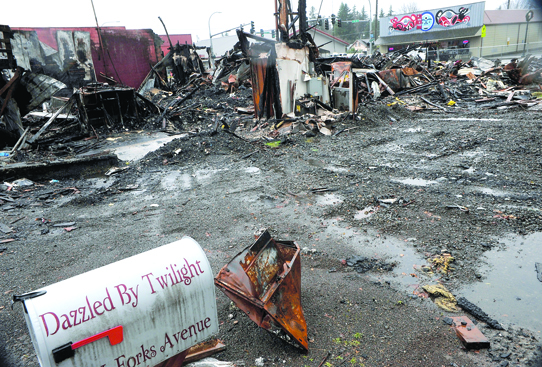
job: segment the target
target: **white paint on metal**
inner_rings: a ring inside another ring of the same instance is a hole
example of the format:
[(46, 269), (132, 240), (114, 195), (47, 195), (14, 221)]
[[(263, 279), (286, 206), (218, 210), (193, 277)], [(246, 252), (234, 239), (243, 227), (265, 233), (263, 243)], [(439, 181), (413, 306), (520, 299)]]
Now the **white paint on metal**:
[[(27, 311), (25, 316), (41, 367), (136, 367), (153, 366), (172, 357), (218, 332), (218, 322), (213, 277), (209, 262), (199, 244), (188, 236), (178, 241), (146, 252), (43, 288), (47, 294), (24, 301)], [(68, 343), (75, 343), (118, 326), (123, 326), (123, 341), (113, 346), (106, 337), (75, 349), (74, 356), (55, 364), (52, 350)]]
[(282, 109), (284, 113), (294, 112), (295, 100), (303, 97), (307, 94), (311, 94), (316, 96), (324, 103), (329, 104), (330, 98), (328, 84), (328, 80), (323, 76), (309, 75), (314, 74), (312, 64), (309, 60), (309, 51), (307, 47), (300, 49), (296, 49), (290, 48), (286, 43), (278, 43), (275, 45), (277, 56), (276, 61), (280, 88)]

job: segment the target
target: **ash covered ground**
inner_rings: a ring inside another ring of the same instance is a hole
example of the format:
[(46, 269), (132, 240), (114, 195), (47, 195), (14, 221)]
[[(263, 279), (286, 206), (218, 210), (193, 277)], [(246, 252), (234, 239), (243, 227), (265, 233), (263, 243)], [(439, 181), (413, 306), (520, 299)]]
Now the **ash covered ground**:
[[(478, 326), (491, 342), (490, 350), (466, 351), (451, 327), (442, 321), (445, 317), (466, 314), (446, 312), (423, 295), (420, 286), (440, 282), (458, 297), (466, 285), (484, 282), (485, 275), (480, 269), (486, 263), (485, 252), (506, 247), (501, 240), (506, 235), (526, 236), (542, 232), (542, 119), (539, 112), (468, 109), (447, 113), (441, 111), (409, 112), (399, 105), (387, 106), (386, 101), (365, 105), (355, 119), (341, 115), (334, 123), (333, 135), (297, 133), (277, 137), (282, 142), (275, 147), (266, 144), (261, 128), (251, 132), (256, 122), (234, 113), (233, 107), (251, 105), (249, 89), (233, 95), (203, 89), (193, 99), (202, 103), (195, 112), (181, 116), (171, 129), (185, 134), (136, 162), (120, 162), (127, 169), (109, 177), (89, 171), (76, 178), (34, 180), (37, 185), (16, 189), (14, 208), (3, 212), (4, 222), (12, 223), (15, 241), (4, 244), (0, 257), (1, 288), (0, 335), (4, 349), (2, 366), (38, 366), (20, 305), (11, 310), (10, 298), (190, 235), (204, 248), (215, 274), (235, 255), (253, 242), (254, 234), (266, 227), (275, 239), (294, 240), (302, 247), (302, 302), (308, 327), (309, 351), (307, 355), (256, 326), (217, 289), (218, 314), (221, 324), (218, 336), (228, 347), (216, 358), (253, 365), (260, 356), (268, 366), (318, 366), (330, 350), (327, 362), (332, 366), (541, 366), (540, 329), (508, 322), (503, 314), (491, 314), (506, 330), (494, 330), (481, 321)], [(448, 273), (439, 272), (428, 260), (446, 252), (455, 258)], [(376, 266), (360, 272), (341, 261), (356, 256), (371, 258)], [(229, 124), (237, 119), (235, 133), (212, 129), (219, 117)], [(72, 221), (77, 228), (69, 232), (52, 224)], [(418, 256), (417, 263), (404, 264), (412, 259), (402, 255), (408, 251)], [(393, 270), (402, 266), (410, 267), (412, 275)]]

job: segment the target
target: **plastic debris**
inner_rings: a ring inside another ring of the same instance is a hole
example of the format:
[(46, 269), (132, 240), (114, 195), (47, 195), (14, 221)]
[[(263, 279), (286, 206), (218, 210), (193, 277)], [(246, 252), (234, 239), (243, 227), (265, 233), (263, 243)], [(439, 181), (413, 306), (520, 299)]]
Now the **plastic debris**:
[(422, 287), (426, 292), (430, 294), (432, 299), (433, 299), (435, 304), (441, 308), (447, 311), (454, 312), (458, 312), (457, 306), (457, 302), (454, 296), (441, 284), (434, 285), (426, 285)]

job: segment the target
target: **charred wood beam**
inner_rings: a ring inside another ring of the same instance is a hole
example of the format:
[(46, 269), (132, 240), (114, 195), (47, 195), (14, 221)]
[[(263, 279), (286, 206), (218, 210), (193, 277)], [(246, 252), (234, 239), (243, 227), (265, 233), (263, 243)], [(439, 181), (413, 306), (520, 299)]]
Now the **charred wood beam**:
[(200, 84), (187, 95), (185, 97), (173, 100), (164, 110), (162, 114), (155, 120), (157, 124), (166, 116), (170, 109), (177, 105), (181, 104), (192, 96), (195, 92), (201, 88), (202, 84)]
[(300, 33), (304, 33), (307, 32), (308, 28), (306, 10), (306, 0), (299, 0), (298, 6), (299, 22)]
[(163, 21), (160, 16), (158, 18), (162, 24), (166, 33), (166, 35), (168, 39), (170, 46), (170, 50), (174, 49), (173, 48), (173, 46), (170, 38), (166, 27)]
[(445, 108), (436, 104), (431, 102), (425, 98), (424, 97), (420, 97), (422, 100), (428, 104), (440, 109), (446, 112), (452, 112), (450, 111), (449, 111)]
[(296, 34), (295, 21), (298, 19), (296, 18), (298, 17), (294, 18), (292, 12), (291, 4), (289, 0), (285, 0), (287, 1), (288, 11), (288, 13), (290, 17), (290, 25), (288, 26), (287, 27), (288, 30), (292, 29), (293, 31), (293, 35), (295, 38)]
[(31, 144), (35, 142), (44, 131), (53, 123), (60, 113), (66, 109), (69, 112), (73, 103), (75, 102), (75, 94), (71, 96), (67, 103), (58, 110), (42, 127), (36, 134), (26, 141)]
[(295, 23), (299, 18), (299, 16), (294, 16), (296, 17), (292, 18), (289, 28), (289, 30), (293, 28), (294, 30), (294, 37), (295, 35)]
[(21, 76), (21, 69), (19, 68), (18, 67), (14, 75), (7, 84), (4, 85), (0, 91), (0, 97), (7, 89), (7, 93), (1, 108), (0, 109), (0, 115), (1, 117), (7, 105), (8, 101), (9, 101), (16, 86), (20, 76)]

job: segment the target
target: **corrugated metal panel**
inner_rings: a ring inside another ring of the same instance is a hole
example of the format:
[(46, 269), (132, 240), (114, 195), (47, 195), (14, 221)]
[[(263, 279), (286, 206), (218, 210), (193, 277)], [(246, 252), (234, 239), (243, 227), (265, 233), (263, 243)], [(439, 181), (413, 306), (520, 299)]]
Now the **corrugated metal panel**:
[[(504, 10), (485, 10), (484, 15), (484, 24), (489, 25), (496, 24), (519, 23), (523, 23), (526, 21), (525, 16), (528, 10), (520, 9), (509, 9)], [(542, 10), (533, 10), (533, 18), (530, 23), (537, 22), (542, 22)]]

